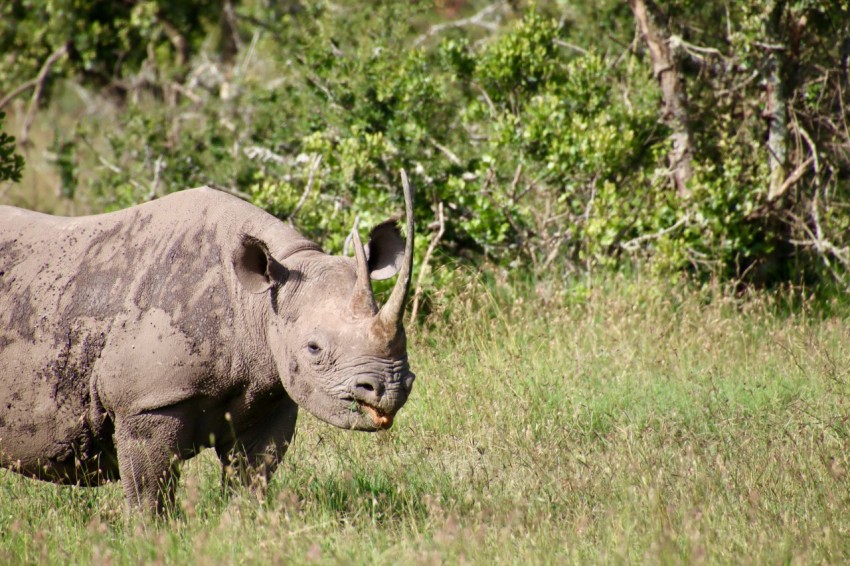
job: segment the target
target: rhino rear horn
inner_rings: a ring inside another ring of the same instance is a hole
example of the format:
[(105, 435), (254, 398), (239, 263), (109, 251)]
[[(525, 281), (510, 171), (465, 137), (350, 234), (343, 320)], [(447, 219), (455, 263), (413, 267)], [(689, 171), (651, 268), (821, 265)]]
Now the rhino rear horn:
[(374, 323), (381, 333), (391, 338), (396, 336), (402, 326), (404, 313), (411, 277), (413, 258), (414, 234), (413, 199), (411, 190), (405, 170), (401, 169), (401, 176), (405, 202), (406, 224), (406, 238), (401, 269), (397, 280), (389, 298), (379, 311)]

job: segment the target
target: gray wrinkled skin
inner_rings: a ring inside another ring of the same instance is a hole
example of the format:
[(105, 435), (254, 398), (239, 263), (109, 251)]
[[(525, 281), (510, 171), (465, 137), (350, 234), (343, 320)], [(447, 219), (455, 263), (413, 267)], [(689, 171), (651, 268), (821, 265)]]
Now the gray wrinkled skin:
[(388, 277), (397, 272), (404, 241), (394, 224), (383, 224), (368, 243), (368, 269), (362, 247), (359, 259), (329, 256), (293, 229), (250, 204), (206, 187), (178, 193), (112, 214), (64, 219), (0, 205), (0, 465), (28, 476), (59, 483), (93, 485), (120, 478), (131, 505), (161, 512), (172, 501), (178, 463), (211, 445), (233, 477), (262, 486), (279, 463), (292, 437), (299, 405), (326, 422), (339, 427), (368, 431), (388, 427), (409, 395), (414, 377), (408, 367), (404, 329), (398, 324), (380, 324), (366, 273)]

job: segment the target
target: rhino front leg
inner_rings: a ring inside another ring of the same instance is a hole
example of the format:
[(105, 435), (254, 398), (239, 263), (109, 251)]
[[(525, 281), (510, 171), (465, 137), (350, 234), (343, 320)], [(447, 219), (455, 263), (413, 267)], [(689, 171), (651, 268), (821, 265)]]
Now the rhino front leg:
[(181, 460), (180, 434), (184, 427), (179, 416), (160, 412), (156, 412), (116, 419), (115, 437), (120, 476), (127, 501), (130, 506), (161, 515), (174, 508), (176, 486), (179, 480), (179, 464)]
[(232, 490), (239, 486), (246, 486), (259, 495), (263, 495), (271, 478), (281, 461), (293, 437), (297, 418), (298, 407), (293, 401), (287, 398), (263, 420), (238, 436), (235, 440), (216, 446), (216, 450), (222, 465), (222, 485), (225, 490)]

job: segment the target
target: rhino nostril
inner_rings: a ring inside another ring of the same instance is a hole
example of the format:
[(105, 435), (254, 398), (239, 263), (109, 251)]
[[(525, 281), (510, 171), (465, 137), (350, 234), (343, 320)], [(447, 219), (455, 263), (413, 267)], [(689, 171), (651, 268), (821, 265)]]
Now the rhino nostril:
[(355, 396), (362, 400), (374, 402), (384, 395), (384, 384), (379, 378), (372, 376), (363, 376), (356, 379), (354, 387)]

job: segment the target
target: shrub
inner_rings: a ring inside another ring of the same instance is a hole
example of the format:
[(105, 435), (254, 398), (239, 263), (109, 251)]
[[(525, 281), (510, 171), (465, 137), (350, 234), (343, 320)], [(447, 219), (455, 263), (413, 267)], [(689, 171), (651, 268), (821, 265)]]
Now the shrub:
[[(17, 182), (21, 180), (21, 176), (24, 166), (24, 161), (22, 157), (15, 152), (15, 138), (0, 130), (0, 182), (8, 181)], [(5, 118), (4, 113), (0, 110), (0, 127), (1, 129)]]
[[(599, 0), (567, 8), (555, 1), (524, 8), (469, 2), (479, 25), (431, 27), (435, 11), (425, 4), (394, 1), (375, 3), (294, 3), (287, 9), (262, 2), (238, 2), (236, 40), (252, 39), (233, 61), (201, 48), (201, 38), (224, 33), (198, 11), (203, 4), (214, 15), (224, 3), (200, 3), (182, 16), (157, 2), (144, 2), (112, 18), (136, 38), (124, 47), (146, 46), (148, 55), (124, 53), (123, 82), (138, 84), (148, 60), (155, 88), (136, 88), (124, 101), (119, 123), (107, 131), (109, 151), (96, 157), (102, 165), (94, 184), (106, 207), (115, 208), (193, 185), (212, 184), (244, 197), (282, 218), (290, 218), (330, 251), (339, 251), (356, 217), (365, 226), (401, 209), (398, 169), (407, 169), (415, 186), (420, 247), (436, 234), (440, 205), (447, 218), (435, 262), (469, 262), (546, 276), (622, 266), (646, 258), (663, 274), (738, 279), (760, 284), (844, 277), (850, 264), (847, 230), (847, 134), (841, 109), (848, 106), (839, 63), (846, 60), (847, 9), (808, 2), (740, 3), (726, 9), (685, 0), (669, 3), (667, 25), (685, 89), (693, 143), (693, 172), (687, 197), (671, 191), (667, 161), (671, 132), (659, 119), (660, 90), (641, 49), (633, 50), (633, 18), (624, 2)], [(766, 47), (773, 36), (788, 42), (782, 76), (789, 127), (785, 170), (771, 167), (766, 140), (774, 135), (766, 107), (776, 49)], [(163, 23), (164, 13), (199, 54), (178, 65)], [(59, 151), (74, 165), (73, 151), (91, 151), (80, 144)], [(776, 197), (777, 180), (790, 179), (784, 193)], [(100, 135), (81, 126), (80, 140)], [(92, 61), (106, 62), (95, 48)], [(48, 27), (65, 20), (52, 15)]]

